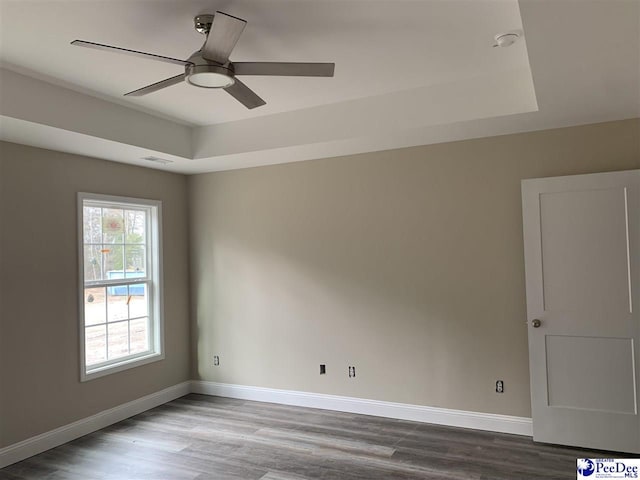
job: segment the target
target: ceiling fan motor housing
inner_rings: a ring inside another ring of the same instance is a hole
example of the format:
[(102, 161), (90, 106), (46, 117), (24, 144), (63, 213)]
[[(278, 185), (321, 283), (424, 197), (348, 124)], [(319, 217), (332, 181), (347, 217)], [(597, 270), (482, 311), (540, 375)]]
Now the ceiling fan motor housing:
[(220, 65), (203, 58), (200, 51), (193, 54), (188, 60), (190, 63), (185, 66), (185, 77), (188, 83), (203, 88), (225, 88), (235, 84), (233, 67), (230, 61), (224, 65)]
[[(230, 62), (226, 62), (224, 65), (205, 59), (202, 55), (202, 49), (192, 55), (187, 61), (190, 63), (185, 66), (185, 80), (192, 85), (203, 88), (224, 88), (232, 86), (235, 82), (233, 68)], [(194, 17), (194, 26), (196, 31), (208, 37), (213, 24), (214, 15), (208, 14), (203, 14)]]

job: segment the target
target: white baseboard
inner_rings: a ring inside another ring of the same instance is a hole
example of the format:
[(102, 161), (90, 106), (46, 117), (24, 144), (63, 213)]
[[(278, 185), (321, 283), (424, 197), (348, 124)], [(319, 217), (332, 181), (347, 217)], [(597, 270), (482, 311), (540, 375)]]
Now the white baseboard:
[(532, 436), (532, 418), (466, 411), (364, 399), (323, 394), (284, 390), (201, 381), (192, 381), (191, 393), (196, 393), (249, 400), (331, 410), (436, 424), (520, 435)]
[(530, 418), (440, 408), (314, 393), (199, 381), (192, 381), (179, 384), (44, 433), (0, 449), (0, 468), (4, 467), (98, 430), (190, 393), (194, 393), (249, 400), (330, 410), (398, 419), (528, 436), (532, 436), (532, 424)]
[(0, 449), (0, 468), (4, 467), (98, 430), (190, 393), (191, 383), (187, 381), (167, 388), (160, 391), (126, 403), (39, 435)]

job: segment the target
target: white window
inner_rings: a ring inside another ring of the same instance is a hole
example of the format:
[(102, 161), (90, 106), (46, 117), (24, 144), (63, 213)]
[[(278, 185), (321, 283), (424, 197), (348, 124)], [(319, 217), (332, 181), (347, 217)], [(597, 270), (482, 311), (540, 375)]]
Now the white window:
[(164, 358), (163, 348), (161, 246), (161, 203), (157, 201), (92, 194), (78, 193), (79, 234), (81, 379), (86, 380)]

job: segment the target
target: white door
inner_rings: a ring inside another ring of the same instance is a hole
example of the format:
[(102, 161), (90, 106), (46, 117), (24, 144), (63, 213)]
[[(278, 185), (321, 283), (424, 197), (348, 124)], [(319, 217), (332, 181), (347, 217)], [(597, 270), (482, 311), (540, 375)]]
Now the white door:
[(640, 340), (640, 170), (527, 180), (522, 181), (525, 261), (533, 433), (534, 441), (624, 452), (640, 453), (640, 422), (637, 409), (640, 356), (634, 349)]

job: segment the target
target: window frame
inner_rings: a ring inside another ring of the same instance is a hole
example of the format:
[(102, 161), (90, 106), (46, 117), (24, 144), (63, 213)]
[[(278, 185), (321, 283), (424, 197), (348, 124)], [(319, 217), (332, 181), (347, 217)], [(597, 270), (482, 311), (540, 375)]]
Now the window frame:
[[(164, 323), (162, 247), (162, 202), (157, 200), (80, 192), (77, 195), (77, 227), (79, 290), (79, 323), (80, 381), (84, 382), (89, 380), (165, 359), (164, 336)], [(149, 327), (151, 331), (149, 337), (149, 351), (102, 362), (95, 367), (87, 367), (85, 351), (85, 287), (91, 288), (93, 282), (85, 283), (84, 270), (84, 201), (103, 203), (105, 208), (112, 207), (120, 208), (143, 209), (148, 211), (145, 243), (147, 244), (146, 265), (147, 277), (143, 281), (139, 278), (106, 279), (100, 282), (100, 286), (131, 284), (146, 283), (149, 299)]]

